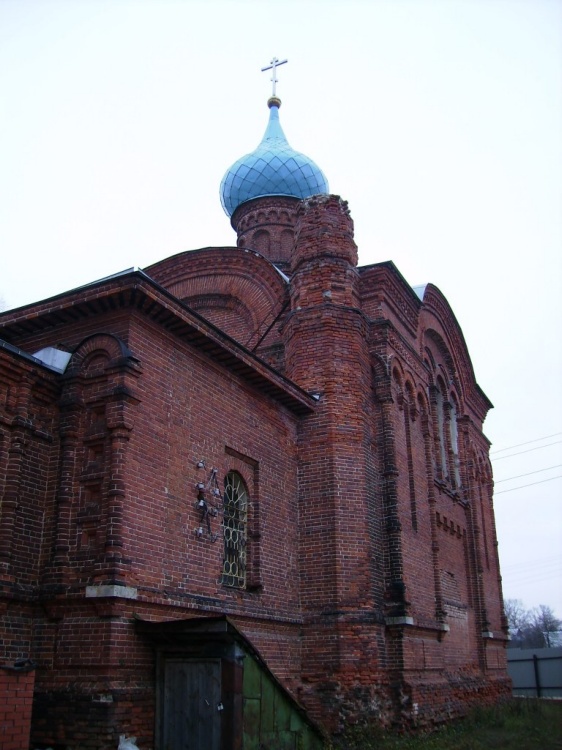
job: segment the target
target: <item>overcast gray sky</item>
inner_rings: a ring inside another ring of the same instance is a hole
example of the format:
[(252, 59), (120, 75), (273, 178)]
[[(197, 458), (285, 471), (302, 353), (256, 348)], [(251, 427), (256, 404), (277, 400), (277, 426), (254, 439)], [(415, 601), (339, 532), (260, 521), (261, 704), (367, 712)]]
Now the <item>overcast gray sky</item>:
[(562, 618), (562, 2), (556, 0), (226, 0), (0, 0), (0, 297), (7, 308), (24, 305), (133, 266), (142, 267), (186, 249), (235, 243), (235, 236), (220, 205), (218, 190), (223, 173), (239, 156), (255, 148), (266, 126), (270, 75), (259, 71), (275, 56), (290, 59), (278, 72), (282, 123), (291, 146), (313, 157), (328, 177), (331, 191), (350, 201), (361, 265), (392, 259), (411, 285), (432, 281), (447, 296), (464, 331), (479, 383), (495, 406), (484, 426), (492, 445), (496, 485), (496, 515), (506, 598), (520, 598), (528, 607), (549, 603)]

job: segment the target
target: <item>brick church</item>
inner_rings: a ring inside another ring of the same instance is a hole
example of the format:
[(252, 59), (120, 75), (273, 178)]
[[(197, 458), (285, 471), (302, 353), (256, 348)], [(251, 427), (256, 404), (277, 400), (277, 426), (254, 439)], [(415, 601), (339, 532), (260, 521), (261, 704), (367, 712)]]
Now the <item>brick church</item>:
[(142, 270), (132, 270), (0, 315), (0, 695), (0, 743), (5, 750), (26, 748), (16, 731), (28, 732), (32, 748), (117, 748), (120, 736), (135, 737), (140, 750), (253, 750), (259, 748), (321, 748), (324, 738), (360, 721), (401, 728), (425, 727), (463, 714), (475, 703), (496, 701), (509, 692), (505, 655), (506, 635), (494, 518), (489, 443), (481, 428), (491, 403), (477, 384), (463, 333), (444, 295), (433, 285), (411, 288), (391, 261), (358, 267), (351, 215), (345, 200), (330, 194), (325, 176), (312, 160), (289, 147), (279, 120), (280, 99), (271, 97), (266, 134), (256, 150), (238, 160), (224, 176), (220, 195), (237, 237), (236, 246), (185, 251)]

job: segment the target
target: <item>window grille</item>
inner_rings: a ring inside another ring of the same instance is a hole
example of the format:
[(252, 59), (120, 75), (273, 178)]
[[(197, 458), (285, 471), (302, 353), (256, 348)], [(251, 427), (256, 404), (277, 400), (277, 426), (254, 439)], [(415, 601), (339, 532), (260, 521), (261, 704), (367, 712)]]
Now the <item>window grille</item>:
[(239, 588), (245, 588), (246, 584), (247, 530), (247, 519), (248, 497), (245, 485), (239, 474), (235, 472), (229, 472), (225, 478), (223, 525), (224, 543), (224, 554), (222, 578), (222, 584)]

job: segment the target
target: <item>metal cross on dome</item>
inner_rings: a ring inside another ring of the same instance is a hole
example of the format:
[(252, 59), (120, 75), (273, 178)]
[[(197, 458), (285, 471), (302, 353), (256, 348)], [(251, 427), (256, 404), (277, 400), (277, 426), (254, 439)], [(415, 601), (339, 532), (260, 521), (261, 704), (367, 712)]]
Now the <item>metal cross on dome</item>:
[(274, 57), (271, 61), (270, 65), (265, 67), (261, 68), (261, 72), (272, 70), (272, 75), (271, 79), (272, 83), (272, 96), (275, 97), (276, 95), (276, 83), (278, 82), (276, 76), (276, 68), (279, 66), (288, 62), (288, 58), (281, 61)]

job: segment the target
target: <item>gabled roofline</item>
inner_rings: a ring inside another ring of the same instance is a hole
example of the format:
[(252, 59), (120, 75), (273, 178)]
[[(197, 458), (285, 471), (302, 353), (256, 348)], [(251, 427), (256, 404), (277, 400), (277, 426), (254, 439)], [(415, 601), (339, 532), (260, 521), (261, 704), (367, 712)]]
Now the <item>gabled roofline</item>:
[(370, 270), (378, 268), (388, 268), (391, 272), (399, 281), (411, 296), (413, 301), (419, 306), (421, 301), (419, 295), (415, 292), (416, 288), (409, 284), (393, 261), (389, 260), (358, 267), (357, 269), (360, 275), (364, 274)]
[[(474, 369), (463, 331), (450, 304), (445, 296), (437, 286), (431, 283), (419, 284), (411, 287), (396, 266), (391, 260), (358, 267), (359, 275), (366, 275), (370, 271), (383, 268), (388, 269), (404, 289), (411, 299), (412, 305), (417, 311), (417, 315), (421, 316), (423, 311), (431, 312), (440, 322), (452, 342), (456, 339), (460, 348), (455, 348), (457, 361), (462, 351), (462, 357), (468, 366), (470, 383), (473, 384), (473, 391), (477, 398), (473, 405), (484, 416), (489, 409), (493, 408), (493, 404), (479, 385), (476, 380)], [(470, 399), (471, 388), (467, 387), (468, 383), (463, 381), (465, 396)], [(446, 314), (442, 315), (433, 303), (437, 299)], [(392, 304), (392, 300), (388, 300), (388, 304)]]
[(233, 372), (258, 390), (285, 406), (299, 416), (314, 411), (315, 399), (292, 381), (280, 374), (269, 365), (174, 296), (139, 269), (130, 269), (54, 297), (0, 314), (0, 335), (8, 342), (66, 324), (85, 319), (98, 314), (121, 309), (134, 308), (147, 315), (156, 323), (212, 358), (216, 362)]
[[(463, 359), (466, 367), (459, 370), (459, 376), (468, 376), (470, 382), (474, 387), (474, 392), (480, 400), (480, 404), (473, 403), (473, 407), (483, 411), (482, 420), (488, 411), (493, 408), (493, 404), (481, 387), (477, 383), (473, 365), (463, 331), (450, 304), (445, 296), (437, 286), (428, 282), (424, 287), (423, 300), (423, 308), (434, 315), (440, 323), (452, 343), (456, 342), (453, 355), (457, 361)], [(463, 384), (465, 389), (465, 398), (470, 399), (470, 392), (469, 383), (465, 380)], [(442, 310), (438, 309), (441, 304)]]

